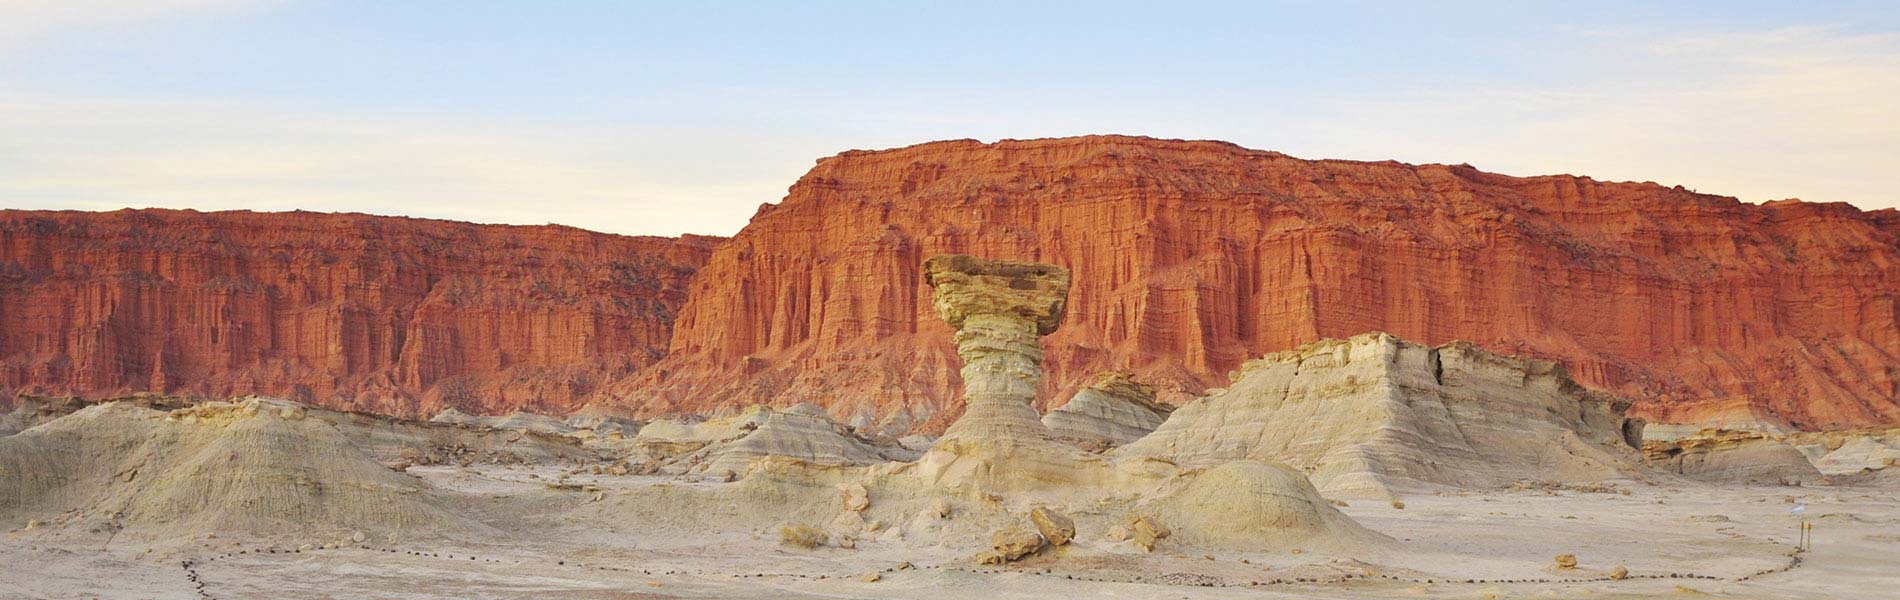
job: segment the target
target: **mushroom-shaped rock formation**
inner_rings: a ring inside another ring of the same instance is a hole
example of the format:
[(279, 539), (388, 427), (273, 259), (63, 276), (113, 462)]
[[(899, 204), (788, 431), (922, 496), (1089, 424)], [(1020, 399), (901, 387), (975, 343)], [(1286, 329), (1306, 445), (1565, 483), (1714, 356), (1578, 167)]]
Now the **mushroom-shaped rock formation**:
[(1071, 482), (1080, 475), (1077, 462), (1104, 462), (1054, 438), (1032, 405), (1041, 377), (1042, 352), (1038, 337), (1055, 331), (1063, 317), (1070, 280), (1069, 271), (1055, 265), (991, 260), (962, 255), (939, 255), (924, 262), (925, 279), (934, 291), (933, 304), (939, 316), (958, 330), (955, 335), (965, 389), (965, 412), (919, 461), (920, 472), (930, 483), (950, 487), (974, 486), (989, 489), (1022, 489)]
[(925, 279), (934, 290), (933, 305), (939, 316), (957, 330), (954, 338), (964, 366), (961, 371), (967, 412), (947, 430), (945, 438), (976, 435), (987, 437), (1035, 438), (1050, 436), (1032, 405), (1042, 376), (1040, 336), (1055, 332), (1062, 318), (1070, 283), (1069, 271), (1054, 265), (986, 260), (964, 255), (940, 255), (925, 261)]

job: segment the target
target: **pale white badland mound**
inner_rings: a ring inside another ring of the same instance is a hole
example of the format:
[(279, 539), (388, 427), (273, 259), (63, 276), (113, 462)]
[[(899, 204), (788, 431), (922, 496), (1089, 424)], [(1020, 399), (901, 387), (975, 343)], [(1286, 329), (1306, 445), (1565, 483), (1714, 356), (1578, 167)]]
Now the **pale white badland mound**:
[(481, 426), (485, 427), (490, 426), (487, 418), (466, 413), (450, 406), (428, 419), (432, 422), (451, 424)]
[(743, 418), (745, 423), (756, 423), (756, 427), (747, 428), (739, 437), (715, 441), (684, 458), (682, 462), (689, 464), (688, 472), (736, 476), (746, 474), (753, 459), (764, 457), (781, 457), (821, 466), (867, 465), (892, 460), (888, 449), (878, 447), (831, 419), (823, 409), (807, 402), (781, 410), (759, 408)]
[(1791, 424), (1754, 403), (1734, 398), (1714, 398), (1698, 402), (1695, 410), (1684, 412), (1694, 415), (1695, 421), (1679, 423), (1648, 423), (1643, 430), (1643, 439), (1651, 441), (1671, 441), (1695, 435), (1704, 430), (1718, 430), (1752, 432), (1778, 436), (1791, 434), (1797, 431)]
[(671, 463), (714, 444), (736, 440), (757, 430), (770, 416), (770, 408), (755, 406), (737, 414), (701, 420), (668, 418), (655, 420), (645, 425), (629, 442), (633, 455), (627, 458), (634, 461), (648, 460)]
[(565, 422), (567, 426), (580, 430), (589, 430), (597, 437), (617, 436), (631, 438), (639, 432), (644, 422), (628, 414), (615, 410), (602, 408), (590, 405), (570, 415)]
[(210, 403), (167, 413), (119, 403), (96, 405), (0, 441), (0, 513), (14, 519), (34, 519), (95, 530), (141, 529), (175, 536), (205, 531), (240, 530), (274, 534), (296, 532), (327, 534), (362, 529), (444, 531), (460, 528), (465, 522), (441, 507), (434, 491), (418, 479), (391, 470), (361, 450), (329, 420), (314, 418), (305, 406), (253, 398), (240, 403)]
[(1123, 372), (1107, 372), (1098, 375), (1091, 384), (1078, 391), (1070, 401), (1043, 416), (1042, 423), (1058, 438), (1090, 450), (1102, 450), (1123, 445), (1150, 433), (1166, 420), (1172, 408), (1155, 402), (1155, 388), (1135, 381), (1131, 374)]
[(1824, 476), (1796, 447), (1777, 436), (1755, 432), (1705, 430), (1696, 434), (1668, 442), (1651, 441), (1644, 444), (1645, 461), (1650, 465), (1695, 480), (1720, 483), (1812, 483), (1824, 481)]
[(1815, 467), (1825, 474), (1844, 474), (1855, 473), (1868, 469), (1878, 470), (1900, 465), (1900, 449), (1882, 442), (1878, 438), (1868, 437), (1859, 437), (1828, 453), (1813, 462)]
[(477, 423), (456, 423), (453, 419), (441, 421), (412, 421), (355, 413), (345, 413), (311, 408), (309, 413), (337, 425), (337, 431), (375, 459), (389, 465), (550, 464), (596, 462), (600, 454), (581, 445), (581, 440), (566, 436), (528, 431), (500, 429)]
[(1271, 550), (1302, 547), (1348, 549), (1388, 540), (1383, 536), (1364, 528), (1326, 501), (1304, 475), (1284, 465), (1250, 460), (1230, 461), (1211, 468), (1184, 474), (1148, 509), (1174, 530), (1179, 541), (1199, 546), (1243, 550)]
[(1628, 477), (1637, 472), (1641, 422), (1623, 417), (1626, 401), (1578, 387), (1556, 363), (1495, 355), (1459, 341), (1434, 348), (1406, 342), (1385, 333), (1369, 333), (1346, 340), (1328, 340), (1247, 362), (1231, 386), (1178, 408), (1155, 432), (1112, 452), (1112, 456), (1161, 458), (1185, 465), (1210, 465), (1239, 458), (1281, 461), (1303, 471), (1329, 496), (1387, 496), (1392, 489), (1430, 485), (1493, 487), (1521, 480), (1579, 482)]
[(18, 404), (14, 410), (0, 417), (0, 436), (11, 435), (76, 412), (88, 406), (115, 401), (131, 406), (140, 406), (160, 410), (171, 410), (191, 405), (189, 400), (142, 392), (124, 396), (101, 400), (91, 400), (74, 397), (45, 397), (22, 395), (17, 398)]
[(11, 435), (76, 411), (84, 407), (85, 403), (77, 398), (49, 398), (22, 396), (14, 410), (4, 415), (0, 415), (0, 436)]
[(522, 411), (517, 411), (501, 416), (480, 416), (468, 414), (451, 407), (442, 411), (430, 419), (432, 422), (478, 426), (517, 431), (525, 431), (553, 435), (564, 435), (573, 433), (577, 428), (555, 417)]
[(1881, 470), (1900, 464), (1900, 428), (1864, 429), (1795, 433), (1780, 437), (1800, 450), (1818, 470), (1827, 475), (1841, 475), (1858, 473), (1865, 470)]
[(522, 431), (530, 431), (540, 433), (558, 435), (566, 435), (574, 432), (575, 428), (569, 425), (562, 420), (551, 416), (521, 411), (516, 411), (507, 415), (494, 420), (492, 426), (499, 429)]

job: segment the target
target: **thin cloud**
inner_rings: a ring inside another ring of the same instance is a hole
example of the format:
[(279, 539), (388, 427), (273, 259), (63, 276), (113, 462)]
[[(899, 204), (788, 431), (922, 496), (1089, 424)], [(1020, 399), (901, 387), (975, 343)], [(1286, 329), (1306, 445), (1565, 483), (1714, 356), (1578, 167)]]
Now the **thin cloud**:
[(351, 211), (518, 224), (557, 223), (626, 234), (732, 234), (761, 202), (777, 201), (797, 173), (710, 176), (647, 158), (669, 148), (697, 158), (722, 153), (737, 160), (760, 162), (778, 150), (729, 144), (729, 137), (699, 131), (699, 145), (679, 142), (681, 135), (607, 128), (584, 131), (555, 126), (447, 122), (299, 112), (291, 113), (241, 106), (214, 106), (108, 100), (0, 98), (0, 191), (11, 207), (113, 209), (128, 207)]
[(259, 8), (273, 4), (276, 0), (0, 0), (0, 53), (49, 36), (74, 33), (104, 27), (122, 26), (167, 19), (210, 16)]
[(1346, 141), (1346, 154), (1396, 154), (1408, 160), (1468, 160), (1483, 168), (1519, 174), (1570, 172), (1606, 179), (1654, 181), (1760, 201), (1793, 197), (1817, 201), (1848, 201), (1869, 209), (1900, 206), (1892, 191), (1900, 186), (1900, 176), (1890, 164), (1900, 153), (1900, 103), (1886, 101), (1900, 95), (1900, 35), (1850, 34), (1835, 28), (1806, 27), (1757, 32), (1688, 35), (1633, 42), (1626, 36), (1612, 36), (1591, 54), (1594, 65), (1618, 76), (1517, 85), (1417, 90), (1380, 99), (1338, 98), (1326, 138)]

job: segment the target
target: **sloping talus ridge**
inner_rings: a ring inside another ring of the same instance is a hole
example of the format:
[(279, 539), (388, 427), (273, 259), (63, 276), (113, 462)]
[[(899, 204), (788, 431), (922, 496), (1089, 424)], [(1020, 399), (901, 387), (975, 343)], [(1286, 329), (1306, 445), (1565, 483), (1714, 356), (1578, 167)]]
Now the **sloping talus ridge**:
[(515, 227), (349, 214), (129, 210), (106, 213), (0, 211), (0, 404), (18, 393), (101, 396), (141, 390), (211, 397), (262, 394), (400, 416), (427, 416), (448, 405), (479, 413), (505, 413), (522, 407), (559, 413), (576, 407), (610, 380), (626, 376), (663, 354), (688, 281), (720, 238), (655, 238), (608, 235), (559, 226)]
[(920, 265), (939, 252), (1052, 263), (1075, 273), (1066, 325), (1044, 340), (1048, 372), (1040, 403), (1067, 397), (1100, 370), (1132, 370), (1175, 403), (1217, 384), (1249, 357), (1376, 330), (1432, 345), (1463, 338), (1491, 351), (1561, 360), (1580, 382), (1637, 399), (1631, 414), (1660, 422), (1692, 420), (1703, 407), (1743, 405), (1803, 429), (1900, 421), (1900, 212), (1795, 201), (1755, 204), (1648, 183), (1613, 183), (1572, 176), (1511, 177), (1466, 166), (1306, 160), (1224, 143), (1101, 136), (1027, 141), (947, 141), (877, 152), (852, 151), (821, 160), (777, 205), (763, 206), (744, 230), (715, 251), (681, 310), (666, 360), (613, 388), (616, 400), (658, 413), (760, 403), (814, 402), (857, 424), (899, 428), (946, 422), (957, 412), (960, 381), (949, 328), (933, 315)]

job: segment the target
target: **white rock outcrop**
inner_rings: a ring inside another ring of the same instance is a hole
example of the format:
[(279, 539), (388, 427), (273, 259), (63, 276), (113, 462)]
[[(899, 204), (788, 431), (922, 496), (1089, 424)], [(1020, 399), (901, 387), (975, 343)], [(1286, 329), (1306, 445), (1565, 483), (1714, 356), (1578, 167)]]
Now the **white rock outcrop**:
[(1058, 438), (1091, 450), (1100, 450), (1124, 445), (1150, 433), (1166, 420), (1172, 408), (1155, 402), (1155, 388), (1136, 381), (1131, 374), (1123, 372), (1106, 372), (1096, 376), (1095, 380), (1077, 392), (1070, 401), (1043, 416), (1042, 422)]
[(1649, 465), (1695, 480), (1719, 483), (1751, 483), (1774, 484), (1812, 483), (1824, 481), (1824, 476), (1798, 448), (1777, 436), (1756, 432), (1713, 430), (1704, 431), (1669, 442), (1650, 441), (1644, 444), (1645, 459)]
[(884, 450), (859, 437), (842, 425), (832, 420), (822, 408), (808, 403), (802, 403), (782, 410), (759, 408), (756, 412), (763, 417), (751, 431), (740, 437), (714, 443), (687, 458), (695, 465), (689, 470), (716, 475), (727, 473), (744, 476), (754, 458), (765, 457), (785, 457), (820, 466), (844, 466), (874, 464), (890, 460)]
[(1624, 417), (1627, 401), (1577, 386), (1555, 362), (1500, 356), (1458, 341), (1434, 348), (1408, 342), (1384, 333), (1370, 333), (1343, 340), (1327, 340), (1250, 361), (1235, 375), (1231, 386), (1179, 407), (1154, 433), (1113, 451), (1110, 456), (1160, 458), (1191, 466), (1206, 466), (1237, 459), (1280, 461), (1306, 472), (1318, 488), (1330, 496), (1386, 497), (1396, 488), (1441, 485), (1476, 487), (1501, 486), (1517, 480), (1592, 481), (1624, 477), (1636, 472), (1642, 423)]

